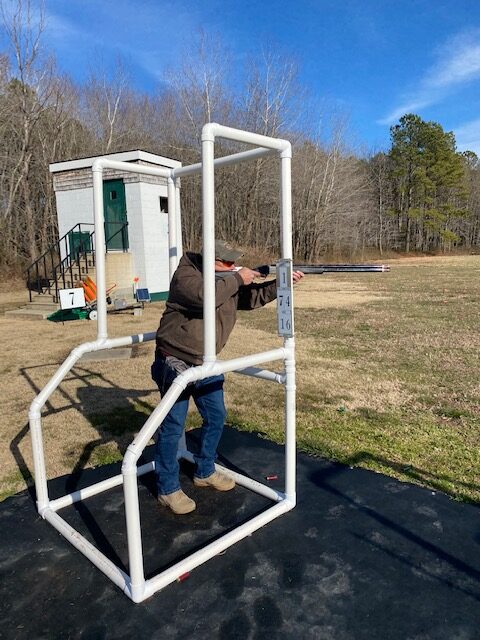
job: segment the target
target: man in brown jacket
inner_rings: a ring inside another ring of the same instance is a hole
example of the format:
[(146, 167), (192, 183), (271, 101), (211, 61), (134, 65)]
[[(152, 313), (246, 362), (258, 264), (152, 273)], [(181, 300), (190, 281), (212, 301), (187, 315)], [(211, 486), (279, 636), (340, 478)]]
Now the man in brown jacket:
[[(226, 492), (235, 486), (234, 480), (215, 470), (216, 450), (223, 430), (226, 414), (223, 391), (224, 375), (207, 378), (190, 384), (179, 397), (164, 420), (156, 435), (155, 468), (159, 502), (177, 514), (189, 513), (196, 508), (196, 503), (181, 490), (179, 479), (179, 468), (177, 457), (178, 444), (184, 428), (190, 396), (194, 400), (203, 420), (200, 441), (200, 451), (195, 457), (194, 485), (200, 487), (209, 487)], [(172, 279), (166, 308), (157, 331), (155, 360), (152, 366), (152, 377), (157, 384), (163, 397), (177, 375), (191, 366), (202, 364), (203, 348), (203, 292), (202, 255), (187, 252), (181, 259)], [(216, 348), (217, 354), (223, 349), (235, 324), (237, 310), (251, 310), (262, 306), (276, 298), (276, 282), (272, 281), (259, 284), (253, 282), (259, 273), (246, 267), (236, 270), (234, 264), (242, 253), (223, 240), (216, 240), (215, 247)], [(293, 279), (296, 283), (304, 274), (295, 271)]]

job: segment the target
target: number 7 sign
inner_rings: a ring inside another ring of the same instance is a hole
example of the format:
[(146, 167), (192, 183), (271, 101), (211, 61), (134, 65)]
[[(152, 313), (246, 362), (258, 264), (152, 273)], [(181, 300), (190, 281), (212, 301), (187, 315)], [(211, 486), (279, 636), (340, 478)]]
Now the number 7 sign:
[(62, 310), (69, 309), (85, 307), (85, 297), (83, 288), (73, 288), (67, 289), (59, 290), (60, 306)]

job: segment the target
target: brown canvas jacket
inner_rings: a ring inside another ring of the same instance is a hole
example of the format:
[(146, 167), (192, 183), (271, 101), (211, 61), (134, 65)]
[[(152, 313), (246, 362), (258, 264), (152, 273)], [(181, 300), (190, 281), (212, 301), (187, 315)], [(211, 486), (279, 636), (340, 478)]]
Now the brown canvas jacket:
[[(166, 355), (172, 355), (194, 365), (202, 364), (203, 350), (203, 289), (202, 254), (186, 253), (182, 257), (172, 279), (165, 311), (161, 319), (156, 336), (157, 350)], [(276, 282), (272, 281), (265, 283), (243, 286), (243, 282), (239, 274), (235, 272), (215, 280), (216, 298), (216, 347), (217, 355), (223, 349), (235, 324), (237, 310), (251, 310), (263, 306), (276, 298)]]

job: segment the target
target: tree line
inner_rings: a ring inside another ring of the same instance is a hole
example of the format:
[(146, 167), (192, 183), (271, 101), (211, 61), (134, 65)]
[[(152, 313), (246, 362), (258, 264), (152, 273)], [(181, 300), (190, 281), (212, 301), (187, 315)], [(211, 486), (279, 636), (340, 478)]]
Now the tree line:
[[(298, 81), (294, 62), (268, 51), (246, 65), (242, 86), (232, 83), (232, 64), (219, 42), (199, 33), (194, 46), (170, 72), (158, 93), (146, 94), (134, 89), (128, 73), (120, 61), (111, 73), (93, 71), (87, 81), (78, 84), (57, 69), (55, 61), (43, 44), (44, 24), (42, 15), (34, 17), (28, 0), (18, 0), (12, 12), (2, 13), (9, 46), (0, 56), (0, 262), (3, 268), (19, 271), (42, 254), (57, 237), (55, 199), (48, 164), (53, 162), (138, 148), (189, 163), (200, 161), (200, 139), (203, 123), (213, 121), (270, 136), (287, 138), (293, 142), (292, 174), (294, 219), (294, 249), (296, 260), (318, 262), (330, 259), (359, 260), (392, 252), (478, 250), (480, 243), (480, 215), (479, 160), (473, 152), (458, 153), (453, 133), (445, 132), (439, 123), (423, 121), (417, 114), (406, 114), (391, 130), (391, 148), (365, 157), (350, 150), (346, 125), (340, 116), (332, 117), (328, 136), (319, 134), (320, 113), (307, 114), (308, 96)], [(216, 234), (260, 253), (276, 255), (279, 243), (279, 167), (271, 157), (216, 172)], [(199, 177), (182, 180), (183, 237), (186, 247), (198, 248), (200, 242), (201, 190)], [(216, 155), (230, 154), (241, 147), (224, 141), (217, 146)]]

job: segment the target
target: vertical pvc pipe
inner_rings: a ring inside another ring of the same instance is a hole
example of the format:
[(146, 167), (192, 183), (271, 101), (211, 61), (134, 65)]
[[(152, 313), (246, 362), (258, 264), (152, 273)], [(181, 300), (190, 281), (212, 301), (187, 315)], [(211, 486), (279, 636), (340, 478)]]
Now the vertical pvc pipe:
[(168, 231), (169, 253), (169, 280), (171, 281), (178, 264), (177, 231), (176, 208), (176, 196), (174, 180), (170, 177), (167, 179), (168, 201)]
[[(295, 338), (286, 338), (284, 343), (287, 353), (285, 360), (286, 381), (285, 386), (285, 476), (286, 480), (285, 491), (288, 500), (295, 504), (296, 498), (296, 410), (295, 353)], [(281, 247), (282, 257), (286, 259), (293, 259), (292, 232), (291, 168), (291, 146), (289, 145), (281, 154), (281, 205), (280, 209), (281, 215)]]
[(136, 467), (125, 472), (122, 468), (124, 492), (129, 564), (129, 571), (131, 582), (131, 587), (132, 599), (136, 602), (141, 601), (143, 594), (145, 583), (143, 564), (143, 557), (140, 520), (137, 478)]
[(179, 177), (174, 180), (175, 187), (176, 201), (176, 212), (177, 234), (177, 265), (178, 267), (178, 262), (183, 254), (183, 246), (182, 225), (181, 208), (180, 191), (181, 181)]
[(97, 296), (97, 335), (98, 339), (108, 338), (107, 327), (106, 292), (105, 245), (104, 218), (103, 193), (103, 169), (100, 162), (94, 161), (92, 168), (93, 174), (93, 199), (95, 231), (95, 256)]
[(41, 424), (41, 419), (40, 415), (30, 415), (30, 427), (32, 443), (32, 450), (34, 466), (34, 476), (36, 495), (37, 510), (43, 517), (43, 511), (47, 508), (49, 504), (48, 487), (47, 483), (45, 461)]
[(287, 352), (285, 363), (286, 380), (285, 387), (285, 492), (288, 500), (295, 504), (296, 500), (296, 393), (295, 370), (295, 351), (294, 338), (288, 338), (284, 341)]
[(204, 293), (204, 362), (212, 362), (216, 360), (216, 325), (215, 302), (215, 260), (214, 237), (214, 142), (213, 135), (205, 135), (205, 126), (202, 135), (202, 195), (203, 217), (203, 271)]
[[(177, 245), (177, 266), (180, 259), (183, 254), (182, 222), (181, 215), (180, 190), (181, 182), (180, 178), (174, 178), (175, 194), (176, 229)], [(186, 438), (184, 430), (179, 441), (178, 450), (178, 457), (181, 458), (187, 450)]]
[(284, 259), (293, 259), (292, 232), (292, 209), (291, 186), (291, 146), (289, 145), (287, 149), (281, 153), (281, 171), (280, 194), (281, 200), (280, 204), (281, 224), (281, 254)]

